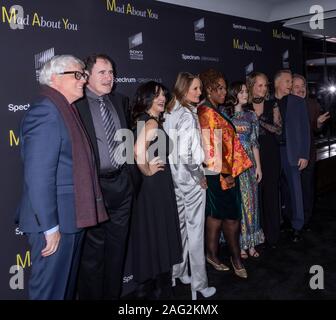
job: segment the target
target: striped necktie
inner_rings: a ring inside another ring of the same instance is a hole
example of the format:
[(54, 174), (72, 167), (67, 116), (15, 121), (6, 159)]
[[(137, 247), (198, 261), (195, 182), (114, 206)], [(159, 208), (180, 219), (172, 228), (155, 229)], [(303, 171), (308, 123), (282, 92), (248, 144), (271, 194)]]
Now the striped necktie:
[(120, 141), (115, 140), (116, 129), (112, 114), (111, 112), (106, 105), (103, 97), (99, 97), (98, 99), (100, 106), (100, 110), (103, 124), (106, 135), (108, 146), (108, 151), (111, 163), (114, 168), (118, 168), (122, 166), (121, 158)]

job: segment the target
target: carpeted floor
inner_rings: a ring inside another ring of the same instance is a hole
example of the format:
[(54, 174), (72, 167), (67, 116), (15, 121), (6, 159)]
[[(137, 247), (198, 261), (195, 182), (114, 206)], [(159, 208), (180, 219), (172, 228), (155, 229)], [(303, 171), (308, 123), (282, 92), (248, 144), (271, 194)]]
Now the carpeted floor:
[[(261, 246), (257, 247), (262, 256), (257, 259), (249, 258), (245, 264), (248, 274), (248, 279), (242, 279), (234, 275), (233, 271), (223, 272), (216, 271), (211, 265), (207, 265), (209, 285), (217, 287), (217, 294), (209, 299), (218, 300), (246, 299), (251, 300), (258, 299), (304, 300), (313, 299), (336, 299), (336, 192), (331, 192), (317, 199), (313, 217), (312, 230), (303, 234), (303, 240), (297, 243), (292, 243), (289, 232), (282, 232), (279, 246), (275, 249), (265, 249)], [(309, 285), (311, 277), (316, 273), (310, 275), (310, 268), (314, 265), (320, 265), (324, 271), (324, 289), (312, 290)], [(174, 300), (191, 300), (190, 286), (178, 282), (174, 290)], [(226, 247), (222, 247), (221, 254), (225, 263), (229, 264)], [(198, 298), (203, 299), (199, 293)]]

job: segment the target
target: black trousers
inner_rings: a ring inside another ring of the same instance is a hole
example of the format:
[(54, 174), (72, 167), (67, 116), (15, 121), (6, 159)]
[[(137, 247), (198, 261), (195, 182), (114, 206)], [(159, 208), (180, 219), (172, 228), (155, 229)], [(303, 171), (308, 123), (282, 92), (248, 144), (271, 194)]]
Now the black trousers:
[(84, 243), (79, 275), (79, 299), (83, 300), (114, 300), (119, 299), (121, 291), (124, 265), (126, 254), (131, 209), (133, 198), (133, 188), (127, 166), (117, 176), (109, 178), (100, 178), (100, 183), (105, 203), (110, 219), (109, 221), (100, 224), (87, 230)]
[(289, 192), (290, 200), (291, 214), (292, 212), (291, 220), (291, 224), (293, 229), (297, 230), (301, 230), (304, 224), (304, 214), (303, 201), (301, 179), (301, 173), (299, 170), (297, 165), (292, 166), (289, 162), (287, 155), (287, 151), (285, 145), (280, 147), (281, 160), (281, 164), (283, 172), (287, 182)]
[(275, 245), (278, 241), (280, 233), (280, 211), (279, 194), (280, 162), (280, 152), (279, 147), (273, 136), (259, 136), (260, 148), (260, 155), (262, 172), (263, 174), (261, 182), (259, 184), (259, 199), (261, 215), (261, 224), (265, 235), (266, 241), (269, 245)]
[(308, 165), (305, 169), (301, 171), (301, 176), (302, 192), (304, 211), (304, 219), (305, 223), (309, 223), (310, 220), (312, 216), (312, 213), (314, 205), (314, 196), (315, 174), (315, 161), (314, 157), (311, 157), (309, 161)]

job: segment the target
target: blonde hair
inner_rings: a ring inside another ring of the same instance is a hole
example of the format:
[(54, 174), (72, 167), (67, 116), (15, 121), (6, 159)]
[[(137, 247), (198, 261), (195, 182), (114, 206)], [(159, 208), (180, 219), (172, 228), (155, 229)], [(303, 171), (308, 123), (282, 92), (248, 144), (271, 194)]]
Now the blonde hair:
[(258, 72), (253, 72), (247, 77), (246, 82), (246, 84), (249, 96), (248, 101), (248, 103), (252, 103), (253, 97), (253, 88), (257, 80), (257, 77), (261, 77), (265, 79), (267, 86), (267, 91), (265, 95), (265, 99), (268, 99), (269, 97), (269, 86), (268, 88), (269, 83), (268, 78), (264, 73)]

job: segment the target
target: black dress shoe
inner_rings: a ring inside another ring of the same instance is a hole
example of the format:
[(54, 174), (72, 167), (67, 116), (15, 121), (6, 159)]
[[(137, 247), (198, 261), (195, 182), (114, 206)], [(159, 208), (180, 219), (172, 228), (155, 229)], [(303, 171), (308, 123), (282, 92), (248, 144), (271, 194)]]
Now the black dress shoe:
[(280, 232), (291, 232), (293, 230), (290, 223), (284, 222), (283, 222), (280, 227)]
[(292, 241), (296, 243), (297, 242), (301, 241), (302, 239), (301, 231), (299, 230), (295, 230), (294, 228), (292, 235)]
[(277, 249), (278, 245), (274, 243), (273, 244), (271, 243), (265, 242), (267, 243), (264, 243), (263, 249), (268, 250), (273, 250)]
[(308, 232), (312, 231), (311, 230), (311, 226), (310, 223), (306, 223), (308, 224), (304, 224), (303, 229), (303, 231)]

